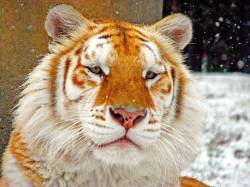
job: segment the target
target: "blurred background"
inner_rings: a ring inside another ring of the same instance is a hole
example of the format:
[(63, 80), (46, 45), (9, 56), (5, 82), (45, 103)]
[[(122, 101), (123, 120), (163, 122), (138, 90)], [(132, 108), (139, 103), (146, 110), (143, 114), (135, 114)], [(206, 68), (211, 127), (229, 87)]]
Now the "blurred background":
[(11, 132), (12, 110), (17, 101), (17, 95), (20, 91), (19, 87), (24, 80), (26, 76), (47, 52), (48, 39), (44, 27), (44, 23), (49, 7), (62, 3), (71, 4), (89, 18), (109, 18), (143, 24), (151, 24), (172, 13), (181, 12), (189, 16), (193, 22), (193, 39), (184, 52), (186, 56), (186, 63), (194, 73), (194, 77), (198, 81), (199, 89), (205, 97), (206, 112), (207, 116), (204, 123), (204, 135), (200, 152), (195, 161), (183, 174), (197, 178), (213, 186), (240, 187), (250, 187), (250, 75), (250, 1), (244, 0), (231, 0), (221, 1), (209, 0), (205, 1), (191, 0), (94, 0), (0, 0), (0, 156), (8, 141), (9, 133)]
[(178, 0), (172, 0), (168, 1), (164, 1), (163, 14), (164, 16), (174, 12), (182, 12), (192, 18), (194, 29), (194, 36), (191, 45), (188, 46), (185, 51), (188, 55), (187, 63), (193, 71), (212, 72), (243, 72), (250, 73), (250, 56), (249, 52), (250, 46), (250, 1), (244, 0), (235, 0), (217, 1), (213, 0), (201, 1), (196, 0), (192, 1)]

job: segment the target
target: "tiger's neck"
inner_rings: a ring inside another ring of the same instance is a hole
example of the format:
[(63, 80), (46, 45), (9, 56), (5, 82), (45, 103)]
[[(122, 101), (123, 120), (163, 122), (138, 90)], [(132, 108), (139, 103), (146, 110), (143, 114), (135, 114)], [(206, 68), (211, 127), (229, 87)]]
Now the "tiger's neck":
[[(32, 184), (33, 186), (60, 187), (65, 185), (70, 187), (81, 186), (97, 187), (102, 186), (119, 186), (123, 187), (130, 186), (160, 186), (162, 185), (170, 187), (174, 184), (178, 183), (178, 178), (173, 179), (168, 174), (176, 171), (170, 171), (166, 168), (165, 174), (161, 167), (156, 167), (148, 160), (133, 166), (119, 165), (107, 165), (95, 159), (90, 155), (80, 161), (75, 161), (66, 156), (59, 159), (56, 162), (52, 163), (46, 152), (38, 156), (29, 154), (35, 150), (30, 150), (30, 145), (23, 141), (22, 136), (18, 131), (14, 130), (12, 134), (10, 143), (8, 149), (8, 157), (15, 158), (12, 164), (16, 165), (19, 171), (14, 172), (20, 172), (25, 176), (26, 180), (25, 184), (22, 186), (26, 187), (26, 183)], [(160, 184), (156, 184), (158, 180)]]
[[(162, 186), (162, 185), (170, 187), (177, 183), (178, 183), (177, 178), (173, 179), (165, 173), (164, 175), (162, 168), (152, 168), (152, 163), (143, 162), (135, 166), (107, 165), (91, 157), (92, 158), (87, 158), (81, 163), (77, 163), (61, 160), (55, 168), (42, 168), (40, 172), (46, 174), (49, 170), (53, 170), (53, 174), (48, 178), (46, 178), (47, 184), (44, 186), (56, 186), (56, 184), (60, 184), (65, 183), (71, 186), (87, 186), (91, 187), (112, 186), (114, 187), (119, 186), (123, 187), (136, 186)], [(162, 179), (165, 177), (165, 180)]]

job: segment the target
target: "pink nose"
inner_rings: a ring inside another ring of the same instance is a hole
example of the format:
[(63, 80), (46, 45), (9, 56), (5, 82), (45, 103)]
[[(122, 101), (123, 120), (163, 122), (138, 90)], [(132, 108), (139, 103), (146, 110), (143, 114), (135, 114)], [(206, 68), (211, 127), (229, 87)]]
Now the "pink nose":
[(132, 128), (133, 127), (140, 122), (146, 117), (146, 111), (142, 111), (128, 112), (121, 108), (114, 109), (110, 108), (110, 113), (113, 119), (123, 126), (126, 129)]

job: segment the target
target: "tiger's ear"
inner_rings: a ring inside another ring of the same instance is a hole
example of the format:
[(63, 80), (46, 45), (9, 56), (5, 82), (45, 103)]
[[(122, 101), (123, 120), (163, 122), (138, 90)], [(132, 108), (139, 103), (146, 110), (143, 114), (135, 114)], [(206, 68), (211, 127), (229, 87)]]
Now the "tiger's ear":
[(176, 13), (178, 14), (173, 14), (162, 19), (151, 26), (150, 27), (154, 30), (158, 32), (171, 38), (177, 47), (178, 48), (180, 49), (184, 49), (187, 44), (191, 41), (192, 37), (192, 23), (190, 18), (180, 13)]
[(54, 41), (56, 41), (64, 36), (68, 35), (71, 31), (75, 30), (75, 29), (83, 24), (88, 24), (89, 20), (88, 20), (81, 15), (81, 13), (80, 13), (71, 6), (69, 5), (62, 4), (60, 5), (54, 6), (54, 7), (50, 9), (46, 18), (45, 24), (45, 28), (48, 34), (52, 39)]

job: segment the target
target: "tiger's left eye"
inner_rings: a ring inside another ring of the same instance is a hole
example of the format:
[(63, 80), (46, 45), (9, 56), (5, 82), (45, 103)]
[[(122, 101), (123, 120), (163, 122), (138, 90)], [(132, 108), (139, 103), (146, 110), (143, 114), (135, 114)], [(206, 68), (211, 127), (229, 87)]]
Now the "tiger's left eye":
[(148, 71), (146, 74), (145, 79), (153, 79), (159, 74), (152, 71)]
[(104, 73), (102, 69), (98, 66), (94, 66), (96, 67), (87, 67), (89, 70), (90, 71), (95, 74), (99, 75), (103, 75)]

